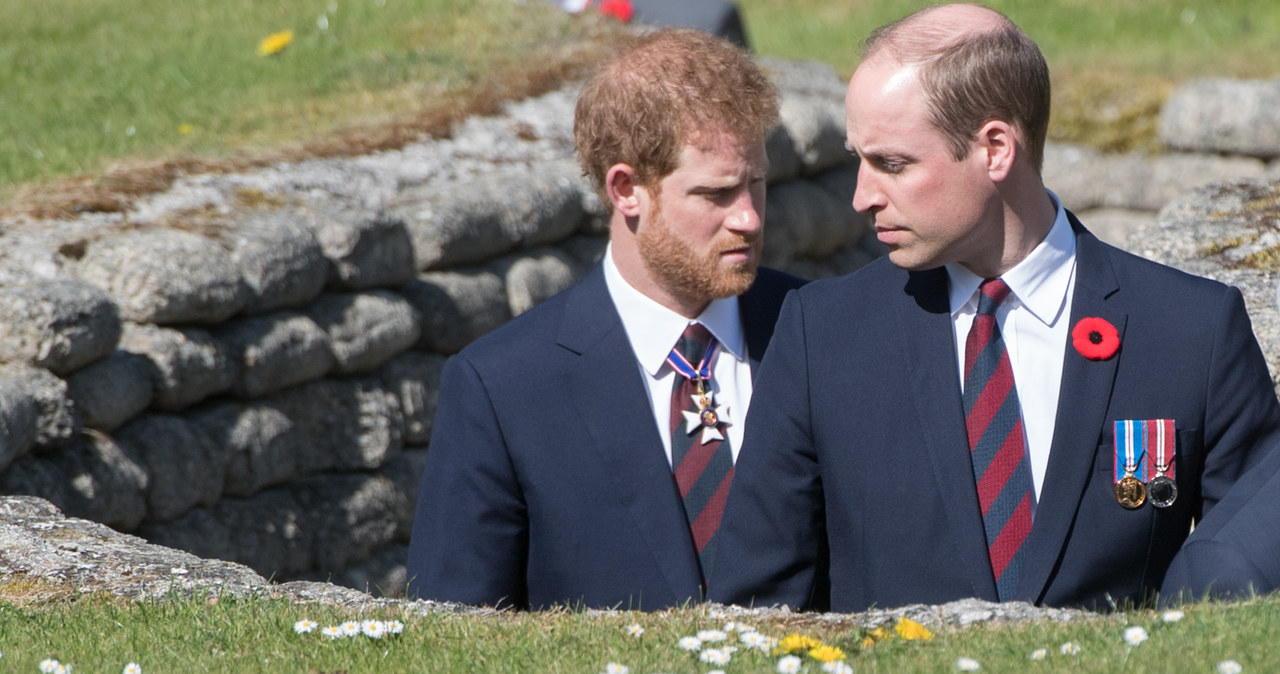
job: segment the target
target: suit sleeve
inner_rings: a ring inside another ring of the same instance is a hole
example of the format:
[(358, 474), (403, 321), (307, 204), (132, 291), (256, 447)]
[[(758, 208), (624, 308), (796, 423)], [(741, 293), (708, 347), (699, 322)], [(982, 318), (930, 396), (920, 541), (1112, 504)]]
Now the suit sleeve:
[(525, 503), (490, 396), (479, 373), (463, 355), (455, 356), (446, 363), (413, 525), (407, 569), (408, 595), (414, 597), (476, 605), (524, 607), (527, 603), (526, 580), (528, 525)]
[(809, 387), (803, 309), (798, 293), (791, 293), (783, 306), (770, 346), (756, 380), (743, 443), (718, 537), (717, 565), (707, 586), (711, 601), (748, 606), (786, 605), (798, 609), (820, 609), (826, 606), (825, 587), (826, 558), (823, 489), (810, 426)]
[(1268, 370), (1251, 328), (1239, 290), (1230, 288), (1219, 323), (1212, 361), (1206, 415), (1206, 458), (1201, 480), (1202, 500), (1197, 526), (1171, 561), (1160, 590), (1163, 605), (1202, 597), (1239, 598), (1254, 592), (1271, 592), (1280, 586), (1280, 454), (1274, 449), (1280, 441), (1280, 408)]
[(1218, 326), (1211, 359), (1205, 421), (1205, 462), (1201, 476), (1201, 510), (1196, 519), (1203, 519), (1237, 482), (1244, 473), (1260, 463), (1280, 440), (1280, 408), (1265, 360), (1253, 332), (1240, 291), (1232, 286), (1228, 291), (1214, 324)]

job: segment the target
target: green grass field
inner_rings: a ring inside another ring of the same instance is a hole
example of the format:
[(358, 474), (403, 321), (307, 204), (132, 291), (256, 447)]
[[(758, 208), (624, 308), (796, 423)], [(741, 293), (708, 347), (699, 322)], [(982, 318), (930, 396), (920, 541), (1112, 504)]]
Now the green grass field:
[[(0, 670), (32, 673), (47, 658), (71, 665), (75, 672), (121, 672), (127, 663), (139, 664), (143, 672), (311, 672), (604, 672), (610, 663), (625, 666), (631, 673), (682, 672), (770, 673), (779, 671), (787, 636), (799, 634), (840, 650), (853, 672), (954, 672), (961, 657), (976, 661), (984, 672), (1109, 672), (1213, 674), (1224, 660), (1241, 664), (1243, 673), (1273, 672), (1280, 668), (1280, 597), (1226, 605), (1191, 605), (1180, 620), (1168, 623), (1159, 612), (1139, 611), (1061, 624), (1042, 621), (1022, 626), (988, 625), (941, 629), (927, 639), (905, 639), (890, 626), (876, 633), (800, 614), (768, 621), (710, 616), (704, 607), (649, 614), (622, 612), (607, 615), (561, 612), (474, 617), (450, 614), (418, 615), (399, 608), (382, 608), (367, 613), (268, 599), (173, 599), (139, 604), (91, 597), (34, 606), (0, 600)], [(364, 636), (329, 639), (322, 628), (365, 619), (402, 622), (403, 633), (375, 638)], [(743, 637), (747, 629), (780, 642), (766, 653), (750, 647)], [(722, 642), (714, 632), (695, 651), (680, 648), (680, 639), (716, 629), (726, 633)], [(702, 662), (702, 651), (735, 644), (727, 663)], [(821, 673), (823, 664), (801, 649), (798, 672)], [(1145, 641), (1126, 641), (1126, 628), (1145, 630)], [(295, 633), (294, 624), (305, 619), (316, 625), (311, 633)], [(643, 631), (634, 637), (633, 624)]]
[[(423, 135), (446, 135), (451, 122), (470, 112), (491, 109), (495, 100), (535, 93), (595, 60), (618, 34), (596, 17), (566, 15), (542, 0), (199, 0), (177, 3), (155, 0), (43, 0), (39, 2), (0, 1), (0, 89), (6, 96), (0, 121), (0, 205), (18, 196), (27, 201), (65, 188), (56, 183), (79, 175), (77, 184), (143, 190), (165, 182), (154, 166), (168, 162), (182, 170), (210, 170), (300, 156), (351, 154), (398, 145)], [(1272, 77), (1280, 73), (1280, 4), (1270, 0), (1184, 0), (1175, 4), (1138, 0), (996, 0), (992, 5), (1010, 15), (1042, 45), (1054, 72), (1056, 101), (1051, 138), (1116, 150), (1153, 147), (1152, 116), (1176, 83), (1199, 76)], [(853, 71), (856, 45), (871, 28), (920, 6), (919, 0), (741, 0), (753, 47), (762, 55), (828, 61), (844, 76)], [(260, 56), (256, 47), (269, 34), (289, 30), (293, 40), (275, 56)]]

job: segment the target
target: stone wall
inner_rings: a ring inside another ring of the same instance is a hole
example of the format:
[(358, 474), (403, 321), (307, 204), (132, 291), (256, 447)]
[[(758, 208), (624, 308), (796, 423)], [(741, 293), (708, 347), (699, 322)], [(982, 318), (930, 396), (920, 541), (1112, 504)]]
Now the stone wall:
[[(395, 595), (403, 586), (403, 564), (443, 361), (467, 343), (575, 282), (599, 258), (606, 244), (604, 211), (573, 159), (571, 125), (575, 85), (461, 125), (450, 139), (426, 141), (375, 156), (310, 161), (237, 174), (188, 176), (122, 214), (87, 214), (73, 220), (0, 222), (0, 493), (41, 496), (67, 513), (201, 556), (239, 562), (274, 580), (321, 579)], [(843, 83), (829, 67), (809, 63), (765, 62), (782, 91), (783, 127), (768, 139), (770, 190), (765, 263), (811, 278), (850, 271), (878, 255), (863, 218), (849, 208), (856, 167), (843, 147)]]
[[(235, 561), (274, 581), (320, 579), (395, 596), (404, 585), (403, 562), (443, 361), (467, 343), (576, 281), (598, 258), (605, 246), (603, 208), (581, 178), (572, 157), (571, 120), (576, 87), (571, 86), (461, 125), (450, 139), (419, 142), (397, 151), (357, 158), (316, 160), (242, 173), (188, 176), (122, 214), (89, 213), (67, 221), (16, 220), (0, 223), (0, 494), (32, 494), (76, 516), (205, 558)], [(848, 207), (857, 170), (843, 146), (843, 83), (828, 67), (807, 63), (767, 61), (783, 93), (783, 126), (771, 139), (766, 263), (812, 279), (852, 271), (880, 253), (865, 220)], [(1049, 148), (1046, 181), (1104, 237), (1153, 257), (1177, 248), (1178, 227), (1196, 230), (1205, 208), (1169, 207), (1198, 216), (1157, 230), (1155, 211), (1172, 196), (1213, 179), (1248, 177), (1265, 190), (1275, 163), (1230, 154), (1207, 143), (1158, 158), (1104, 156), (1076, 147)], [(1203, 244), (1173, 264), (1204, 257)], [(1262, 338), (1273, 359), (1280, 339)], [(1196, 134), (1173, 130), (1178, 141)]]

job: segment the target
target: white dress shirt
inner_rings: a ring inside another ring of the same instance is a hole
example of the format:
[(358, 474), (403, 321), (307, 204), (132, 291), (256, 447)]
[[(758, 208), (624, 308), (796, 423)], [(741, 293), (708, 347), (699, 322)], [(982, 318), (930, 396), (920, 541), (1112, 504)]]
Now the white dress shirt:
[[(636, 358), (638, 368), (647, 386), (652, 413), (670, 465), (672, 460), (670, 424), (670, 399), (677, 374), (666, 362), (667, 357), (691, 321), (651, 299), (632, 287), (622, 276), (612, 258), (612, 245), (607, 248), (603, 261), (606, 286), (620, 317)], [(752, 391), (750, 366), (737, 297), (714, 300), (695, 320), (704, 325), (720, 343), (712, 368), (714, 400), (727, 414), (726, 440), (735, 462), (742, 443), (743, 425)]]
[[(1009, 356), (1020, 407), (1036, 498), (1038, 502), (1047, 467), (1056, 420), (1065, 350), (1069, 336), (1071, 304), (1075, 280), (1075, 235), (1058, 198), (1050, 191), (1056, 210), (1055, 221), (1045, 239), (1021, 262), (1001, 276), (1012, 292), (997, 310), (996, 319)], [(950, 283), (950, 300), (961, 388), (964, 384), (965, 343), (978, 306), (978, 287), (983, 279), (956, 262), (946, 265)]]

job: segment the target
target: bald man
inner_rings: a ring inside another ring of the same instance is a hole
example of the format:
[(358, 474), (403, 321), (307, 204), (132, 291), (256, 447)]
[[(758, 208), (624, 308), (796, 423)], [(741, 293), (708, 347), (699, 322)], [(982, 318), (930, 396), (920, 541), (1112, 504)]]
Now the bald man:
[(873, 32), (847, 90), (847, 146), (862, 159), (852, 207), (871, 215), (888, 256), (846, 277), (814, 283), (788, 296), (756, 385), (744, 445), (720, 531), (720, 564), (710, 582), (710, 598), (719, 602), (851, 611), (969, 598), (1106, 609), (1151, 601), (1190, 530), (1280, 439), (1280, 407), (1238, 289), (1155, 264), (1102, 243), (1042, 184), (1041, 165), (1050, 105), (1048, 68), (1036, 44), (1003, 15), (978, 5), (946, 5), (923, 10)]

